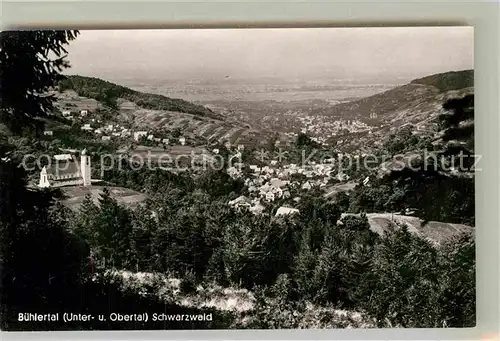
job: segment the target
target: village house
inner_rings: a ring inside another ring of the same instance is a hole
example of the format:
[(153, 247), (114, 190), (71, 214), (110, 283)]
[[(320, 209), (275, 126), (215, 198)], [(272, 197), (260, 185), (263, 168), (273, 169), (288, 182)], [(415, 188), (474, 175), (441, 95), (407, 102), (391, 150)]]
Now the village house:
[(81, 128), (81, 130), (88, 131), (93, 131), (93, 129), (90, 124), (84, 124)]
[(268, 201), (274, 201), (275, 199), (275, 194), (272, 192), (266, 192), (265, 195), (265, 199)]
[(102, 136), (102, 141), (110, 141), (111, 139), (111, 137), (109, 136)]
[(337, 175), (337, 179), (340, 181), (345, 181), (349, 180), (350, 177), (346, 174), (344, 173), (340, 173)]
[(300, 213), (299, 210), (294, 208), (286, 207), (283, 206), (278, 209), (275, 215), (275, 216), (279, 216), (296, 214)]
[(229, 167), (227, 170), (228, 175), (232, 178), (235, 179), (240, 177), (242, 173), (238, 168), (234, 167)]
[(301, 188), (305, 190), (310, 190), (312, 188), (312, 184), (308, 181), (304, 183)]
[(368, 186), (370, 179), (369, 175), (368, 177), (367, 177), (363, 180), (363, 184), (364, 186)]
[(65, 110), (66, 111), (62, 111), (62, 115), (63, 117), (67, 117), (71, 115), (71, 111)]
[(289, 181), (285, 181), (278, 178), (271, 178), (269, 182), (270, 185), (275, 187), (278, 188), (282, 188), (289, 184), (291, 182)]
[(248, 192), (253, 193), (253, 192), (257, 192), (258, 190), (258, 188), (256, 186), (252, 185), (251, 184), (248, 188)]
[(87, 110), (81, 110), (80, 112), (80, 116), (84, 117), (88, 115), (89, 113), (89, 111)]
[(143, 136), (147, 136), (148, 132), (146, 131), (136, 131), (138, 132), (134, 132), (134, 139), (135, 141), (139, 141)]
[(244, 208), (249, 208), (251, 207), (251, 203), (250, 199), (245, 196), (241, 196), (231, 201), (227, 204), (235, 209), (240, 210)]
[(46, 130), (45, 132), (44, 130), (44, 135), (47, 136), (53, 136), (53, 131), (51, 130)]
[(249, 210), (250, 212), (255, 215), (259, 215), (262, 214), (265, 209), (265, 205), (264, 207), (259, 201), (249, 208)]
[(249, 168), (255, 172), (255, 173), (260, 172), (260, 168), (256, 165), (250, 165)]
[(179, 143), (182, 145), (185, 145), (186, 144), (186, 140), (185, 137), (181, 136), (179, 139)]
[(265, 167), (262, 167), (261, 171), (264, 173), (271, 174), (273, 174), (275, 170), (272, 168), (268, 166), (263, 166)]
[(40, 177), (38, 187), (43, 188), (69, 186), (91, 186), (91, 167), (90, 156), (86, 155), (86, 150), (82, 150), (80, 158), (80, 162), (78, 162), (68, 154), (56, 155), (49, 165), (43, 167), (40, 173)]

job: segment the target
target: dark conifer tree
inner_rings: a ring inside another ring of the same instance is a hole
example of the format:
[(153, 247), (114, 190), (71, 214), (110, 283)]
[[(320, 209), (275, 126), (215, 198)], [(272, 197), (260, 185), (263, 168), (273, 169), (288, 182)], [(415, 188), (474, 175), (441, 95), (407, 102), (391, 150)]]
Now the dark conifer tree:
[(69, 67), (64, 46), (77, 37), (79, 31), (52, 31), (48, 30), (40, 31), (26, 31), (0, 31), (0, 79), (1, 113), (0, 122), (6, 124), (13, 132), (32, 131), (39, 131), (42, 126), (42, 121), (34, 119), (47, 116), (53, 108), (54, 97), (46, 94), (46, 91), (56, 86), (58, 81), (65, 77), (60, 72), (65, 68)]

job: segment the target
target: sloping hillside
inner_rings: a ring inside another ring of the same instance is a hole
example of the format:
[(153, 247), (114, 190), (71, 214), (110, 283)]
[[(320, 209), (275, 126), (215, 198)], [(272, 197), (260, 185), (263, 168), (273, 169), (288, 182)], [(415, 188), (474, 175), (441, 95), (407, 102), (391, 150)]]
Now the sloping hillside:
[(463, 70), (461, 71), (454, 71), (443, 73), (433, 75), (413, 80), (410, 84), (419, 84), (424, 85), (433, 86), (442, 91), (446, 91), (455, 90), (472, 87), (474, 86), (474, 70)]
[[(337, 147), (346, 152), (362, 151), (367, 152), (372, 147), (381, 146), (388, 136), (405, 126), (411, 126), (414, 134), (428, 137), (437, 140), (442, 135), (439, 131), (438, 117), (445, 112), (442, 105), (450, 98), (460, 98), (474, 93), (474, 88), (470, 87), (472, 78), (472, 70), (460, 72), (452, 72), (435, 75), (415, 80), (410, 83), (373, 96), (350, 102), (338, 104), (328, 109), (322, 109), (317, 115), (330, 115), (345, 119), (358, 119), (370, 125), (372, 129), (354, 134), (336, 137), (334, 142), (339, 140), (343, 143)], [(460, 86), (467, 86), (459, 89), (452, 89)]]
[[(429, 99), (439, 94), (439, 90), (433, 87), (417, 84), (407, 84), (372, 96), (360, 99), (355, 101), (338, 104), (317, 114), (321, 114), (341, 117), (347, 119), (355, 119), (368, 120), (372, 114), (377, 115), (375, 121), (383, 119), (383, 117), (395, 111), (409, 106), (415, 101), (420, 100)], [(312, 113), (315, 114), (314, 110)]]
[(141, 107), (146, 109), (174, 111), (179, 112), (217, 119), (222, 119), (222, 116), (215, 113), (209, 109), (199, 105), (180, 99), (176, 99), (156, 94), (142, 93), (129, 88), (96, 78), (73, 75), (64, 80), (59, 83), (59, 91), (69, 90), (73, 90), (80, 96), (94, 99), (110, 106), (115, 107), (118, 99), (124, 99), (134, 103)]
[(373, 123), (381, 123), (402, 113), (407, 113), (406, 117), (409, 118), (412, 111), (425, 111), (441, 105), (443, 101), (451, 95), (455, 95), (457, 91), (472, 92), (473, 86), (473, 70), (466, 70), (466, 71), (442, 73), (414, 80), (409, 83), (381, 93), (354, 101), (345, 103), (338, 104), (326, 110), (322, 109), (318, 112), (312, 114), (328, 115), (342, 117), (348, 119), (356, 118)]
[[(370, 226), (370, 229), (380, 235), (382, 235), (386, 232), (390, 232), (399, 228), (403, 223), (408, 227), (408, 231), (437, 245), (441, 244), (458, 234), (463, 233), (473, 233), (475, 228), (465, 225), (431, 221), (424, 224), (423, 220), (419, 218), (411, 216), (406, 216), (397, 214), (385, 213), (370, 213), (366, 215)], [(341, 218), (352, 215), (358, 216), (354, 214), (344, 213)]]
[(85, 109), (92, 111), (106, 107), (114, 112), (114, 117), (109, 123), (125, 123), (133, 129), (144, 130), (178, 130), (186, 137), (197, 137), (213, 141), (217, 140), (221, 142), (228, 141), (232, 143), (253, 144), (262, 139), (265, 134), (259, 130), (252, 129), (247, 126), (228, 119), (223, 115), (217, 113), (208, 108), (180, 99), (175, 99), (160, 95), (139, 92), (101, 79), (81, 76), (69, 76), (66, 80), (60, 82), (58, 91), (53, 92), (57, 99), (56, 107), (61, 111), (68, 110), (72, 112), (78, 112)]
[(182, 113), (166, 110), (159, 110), (145, 109), (130, 101), (120, 99), (117, 101), (119, 112), (119, 118), (124, 121), (132, 122), (135, 127), (148, 130), (153, 129), (160, 129), (171, 130), (178, 129), (185, 136), (200, 137), (212, 141), (229, 141), (234, 144), (238, 143), (247, 144), (255, 142), (259, 137), (263, 137), (264, 133), (258, 130), (252, 129), (235, 122), (230, 122), (225, 119), (217, 119), (202, 117), (188, 113)]

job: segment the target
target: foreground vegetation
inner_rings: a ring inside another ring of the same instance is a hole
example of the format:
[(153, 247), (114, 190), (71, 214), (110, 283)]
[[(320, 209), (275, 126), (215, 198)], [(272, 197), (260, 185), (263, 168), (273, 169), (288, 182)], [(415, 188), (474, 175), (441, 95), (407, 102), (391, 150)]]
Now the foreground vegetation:
[[(166, 273), (182, 281), (181, 287), (188, 292), (199, 285), (250, 289), (257, 295), (257, 302), (253, 310), (247, 313), (247, 326), (292, 328), (303, 318), (308, 304), (314, 304), (320, 310), (326, 307), (364, 312), (374, 325), (381, 327), (393, 326), (412, 327), (473, 326), (475, 322), (475, 248), (473, 235), (463, 235), (438, 248), (402, 229), (382, 237), (370, 231), (365, 218), (350, 218), (339, 226), (340, 208), (317, 197), (303, 197), (299, 216), (276, 219), (270, 214), (255, 216), (230, 210), (225, 203), (238, 192), (239, 184), (231, 182), (223, 191), (217, 186), (202, 185), (228, 181), (221, 173), (209, 174), (194, 184), (180, 176), (159, 171), (143, 179), (151, 197), (146, 206), (132, 210), (121, 206), (105, 190), (97, 206), (88, 197), (77, 216), (61, 205), (51, 205), (47, 193), (22, 190), (22, 184), (3, 165), (3, 189), (2, 212), (4, 234), (12, 244), (8, 245), (10, 258), (4, 259), (4, 284), (5, 302), (4, 329), (24, 328), (14, 321), (18, 311), (52, 311), (99, 312), (118, 309), (138, 311), (169, 303), (174, 311), (184, 311), (182, 307), (154, 296), (141, 296), (136, 292), (122, 292), (120, 285), (106, 282), (93, 282), (89, 254), (93, 255), (97, 273), (111, 267), (135, 272)], [(241, 315), (215, 310), (221, 324), (227, 328), (241, 325)], [(182, 324), (164, 327), (185, 328)], [(207, 308), (197, 308), (202, 311), (214, 311)], [(37, 325), (34, 329), (50, 327)], [(113, 328), (100, 323), (99, 327)], [(99, 305), (105, 299), (106, 307)], [(129, 325), (123, 328), (139, 328)]]

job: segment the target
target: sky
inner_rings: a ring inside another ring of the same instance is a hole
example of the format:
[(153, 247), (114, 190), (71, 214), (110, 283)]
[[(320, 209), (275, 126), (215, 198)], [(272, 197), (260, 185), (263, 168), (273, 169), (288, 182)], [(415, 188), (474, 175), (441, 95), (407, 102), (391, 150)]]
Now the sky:
[(335, 79), (369, 78), (406, 76), (419, 77), (441, 72), (473, 68), (473, 27), (402, 27), (398, 28), (306, 28), (284, 29), (176, 29), (154, 30), (101, 30), (81, 31), (80, 36), (67, 47), (69, 54), (68, 59), (73, 67), (65, 73), (99, 77), (111, 80), (128, 79), (208, 79), (230, 77), (238, 79), (266, 77), (275, 77), (285, 79), (302, 79), (306, 80), (324, 77)]

